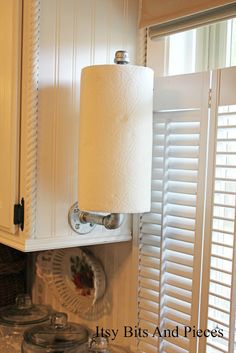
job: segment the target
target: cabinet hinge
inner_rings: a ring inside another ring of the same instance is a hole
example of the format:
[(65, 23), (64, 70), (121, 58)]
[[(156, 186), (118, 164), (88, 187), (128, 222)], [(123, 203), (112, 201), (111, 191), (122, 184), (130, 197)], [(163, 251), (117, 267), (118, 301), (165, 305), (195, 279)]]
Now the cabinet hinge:
[(16, 204), (14, 206), (14, 223), (15, 225), (19, 225), (21, 230), (23, 231), (24, 229), (24, 200), (22, 197), (21, 202), (22, 203)]
[(208, 108), (211, 108), (212, 98), (212, 89), (209, 89), (208, 98)]

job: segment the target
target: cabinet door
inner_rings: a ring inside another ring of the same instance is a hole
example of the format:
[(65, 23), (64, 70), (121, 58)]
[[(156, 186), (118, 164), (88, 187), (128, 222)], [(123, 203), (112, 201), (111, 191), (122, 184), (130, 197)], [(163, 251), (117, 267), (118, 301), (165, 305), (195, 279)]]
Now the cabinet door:
[(19, 166), (19, 137), (20, 115), (20, 85), (21, 63), (21, 44), (22, 0), (1, 0), (0, 5), (0, 231), (4, 231), (14, 233), (15, 229), (13, 222), (13, 209), (14, 203), (18, 202)]

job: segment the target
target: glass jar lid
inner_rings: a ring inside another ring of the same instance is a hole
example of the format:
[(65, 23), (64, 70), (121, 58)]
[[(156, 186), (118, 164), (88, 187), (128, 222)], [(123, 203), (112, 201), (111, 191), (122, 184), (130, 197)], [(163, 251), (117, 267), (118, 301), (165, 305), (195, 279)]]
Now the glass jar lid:
[(91, 353), (110, 353), (109, 346), (108, 338), (107, 337), (103, 337), (97, 336), (94, 335), (90, 340), (89, 344), (89, 348)]
[(24, 335), (24, 339), (25, 343), (32, 345), (32, 348), (40, 348), (44, 349), (46, 348), (56, 352), (64, 351), (64, 349), (72, 348), (76, 348), (88, 340), (88, 332), (83, 326), (73, 323), (67, 322), (67, 314), (57, 312), (52, 316), (51, 320), (51, 324), (48, 325), (46, 324), (34, 327), (25, 331)]
[(51, 310), (47, 306), (39, 305), (33, 305), (29, 295), (22, 294), (17, 296), (15, 305), (6, 306), (0, 310), (0, 324), (16, 326), (17, 325), (28, 325), (41, 323), (48, 320), (51, 314)]

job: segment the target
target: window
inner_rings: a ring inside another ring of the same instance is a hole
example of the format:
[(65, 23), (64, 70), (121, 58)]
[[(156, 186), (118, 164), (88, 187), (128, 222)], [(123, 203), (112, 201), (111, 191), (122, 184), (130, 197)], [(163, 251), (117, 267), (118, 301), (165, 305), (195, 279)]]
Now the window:
[[(236, 19), (229, 20), (187, 31), (160, 38), (156, 40), (148, 40), (148, 55), (151, 67), (154, 67), (156, 72), (160, 76), (175, 75), (205, 71), (218, 68), (228, 67), (236, 65)], [(158, 53), (158, 61), (157, 57), (154, 53)]]
[[(151, 212), (143, 215), (140, 220), (138, 318), (140, 327), (148, 329), (149, 335), (138, 339), (138, 347), (141, 352), (150, 353), (233, 353), (236, 349), (235, 329), (236, 325), (236, 247), (235, 241), (236, 185), (236, 68), (232, 68), (175, 76), (159, 77), (156, 81), (154, 115), (153, 170), (152, 179), (152, 199)], [(177, 41), (169, 46), (169, 56), (161, 68), (168, 67), (168, 74), (173, 73), (174, 62), (172, 58), (177, 50), (184, 53), (184, 45), (188, 43), (191, 53), (186, 62), (179, 61), (178, 70), (196, 70), (197, 65), (204, 62), (204, 58), (195, 56), (199, 36), (204, 34), (198, 30), (176, 35)], [(227, 39), (225, 43), (224, 66), (230, 66), (235, 61), (234, 46), (235, 20), (224, 22), (224, 32), (221, 26), (221, 35), (227, 32)], [(160, 57), (155, 61), (153, 48), (148, 47), (150, 65), (155, 67), (161, 62)], [(218, 56), (214, 63), (219, 62)], [(160, 73), (160, 66), (156, 71)]]

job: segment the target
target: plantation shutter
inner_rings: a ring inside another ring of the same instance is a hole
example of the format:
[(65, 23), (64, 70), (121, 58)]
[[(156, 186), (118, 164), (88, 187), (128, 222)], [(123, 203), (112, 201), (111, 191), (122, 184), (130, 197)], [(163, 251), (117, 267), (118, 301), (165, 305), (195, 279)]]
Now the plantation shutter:
[[(196, 352), (196, 338), (184, 337), (184, 326), (197, 326), (201, 263), (201, 247), (204, 200), (205, 167), (208, 114), (208, 97), (209, 75), (205, 73), (196, 74), (158, 78), (155, 89), (153, 152), (152, 190), (151, 212), (141, 216), (140, 222), (139, 253), (139, 279), (138, 312), (139, 327), (148, 329), (149, 335), (138, 339), (138, 348), (141, 352), (150, 353), (179, 353)], [(158, 326), (161, 332), (165, 329), (175, 329), (178, 325), (180, 329), (178, 338), (152, 336)]]
[(200, 352), (213, 353), (232, 353), (236, 351), (235, 325), (236, 299), (236, 226), (235, 222), (236, 206), (236, 96), (235, 92), (236, 84), (236, 67), (215, 71), (213, 77), (213, 91), (211, 117), (212, 117), (212, 128), (210, 134), (212, 138), (212, 146), (209, 157), (209, 165), (206, 224), (205, 229), (206, 238), (203, 274), (202, 315), (201, 326), (212, 329), (216, 327), (223, 330), (224, 337), (214, 338), (210, 337), (200, 340)]

